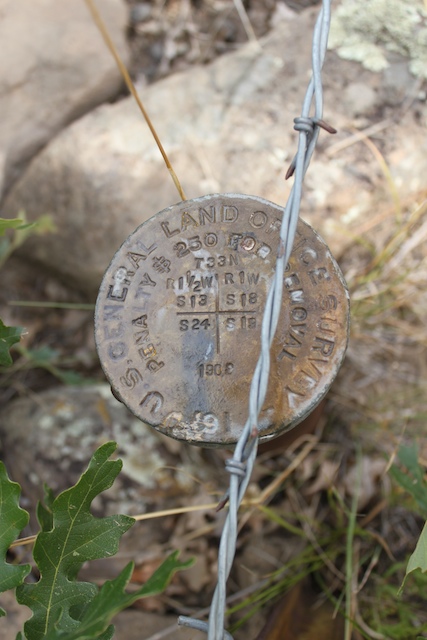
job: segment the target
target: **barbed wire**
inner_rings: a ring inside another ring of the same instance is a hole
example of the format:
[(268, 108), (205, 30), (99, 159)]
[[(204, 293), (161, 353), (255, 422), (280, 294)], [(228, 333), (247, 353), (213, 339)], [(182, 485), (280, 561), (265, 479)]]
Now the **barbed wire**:
[[(323, 93), (321, 73), (326, 52), (330, 23), (330, 0), (324, 0), (315, 25), (312, 46), (312, 76), (307, 89), (303, 103), (301, 116), (294, 119), (294, 129), (300, 133), (297, 152), (286, 174), (286, 179), (294, 174), (294, 183), (283, 213), (275, 272), (267, 298), (261, 329), (261, 349), (252, 380), (249, 395), (249, 415), (239, 440), (236, 445), (233, 457), (226, 461), (225, 467), (230, 474), (230, 482), (228, 491), (220, 506), (224, 506), (229, 500), (229, 510), (224, 526), (219, 547), (217, 584), (212, 600), (208, 623), (185, 616), (179, 616), (177, 624), (206, 632), (209, 640), (233, 640), (232, 635), (224, 629), (226, 598), (226, 583), (234, 560), (237, 538), (237, 518), (238, 510), (250, 480), (257, 452), (258, 436), (258, 418), (266, 396), (270, 367), (270, 349), (277, 326), (282, 302), (283, 272), (291, 254), (299, 216), (303, 181), (316, 145), (320, 127), (333, 134), (334, 129), (322, 120), (323, 110)], [(314, 100), (314, 116), (310, 118), (310, 111)]]

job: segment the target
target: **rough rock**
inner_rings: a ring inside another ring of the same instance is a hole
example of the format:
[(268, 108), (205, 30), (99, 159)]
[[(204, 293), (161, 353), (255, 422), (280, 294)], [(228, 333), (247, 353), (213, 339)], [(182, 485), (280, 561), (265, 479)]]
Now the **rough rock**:
[[(84, 2), (58, 2), (54, 0), (40, 0), (23, 4), (12, 0), (0, 0), (0, 41), (3, 45), (0, 60), (0, 91), (2, 116), (0, 122), (0, 159), (4, 156), (4, 167), (0, 167), (0, 183), (6, 188), (16, 176), (24, 164), (64, 126), (101, 103), (117, 95), (121, 84), (121, 79), (115, 63), (102, 40), (92, 20)], [(113, 39), (123, 56), (128, 56), (124, 35), (127, 14), (124, 0), (103, 0), (101, 11)]]
[(427, 78), (427, 32), (426, 25), (427, 9), (422, 0), (413, 0), (409, 3), (405, 0), (370, 0), (368, 8), (365, 0), (342, 0), (333, 13), (329, 46), (337, 49), (339, 55), (346, 59), (359, 61), (368, 69), (379, 71), (388, 68), (391, 55), (398, 53), (410, 59), (409, 68), (413, 74), (425, 79)]
[[(317, 11), (308, 10), (298, 15), (288, 12), (259, 46), (251, 43), (205, 67), (195, 67), (155, 84), (140, 92), (189, 198), (216, 192), (246, 192), (284, 204), (290, 189), (283, 176), (296, 149), (296, 134), (292, 130), (292, 119), (300, 113), (310, 68), (310, 40), (306, 35), (311, 31)], [(26, 245), (25, 254), (41, 262), (93, 296), (111, 257), (129, 233), (150, 216), (177, 201), (179, 197), (144, 122), (132, 100), (127, 99), (112, 105), (104, 105), (73, 124), (53, 141), (31, 164), (25, 175), (10, 193), (4, 210), (11, 216), (23, 206), (32, 220), (42, 213), (51, 213), (58, 227), (57, 235), (31, 238)], [(387, 118), (388, 125), (379, 130), (376, 139), (403, 196), (423, 188), (427, 167), (427, 144), (424, 134), (426, 107), (424, 102), (415, 100), (415, 107), (399, 114), (395, 105), (387, 111), (390, 83), (383, 73), (374, 73), (329, 51), (324, 74), (325, 118), (340, 131), (335, 138), (322, 132), (319, 146), (305, 181), (302, 215), (315, 226), (330, 244), (332, 251), (339, 255), (350, 242), (354, 223), (362, 223), (390, 194), (377, 160), (368, 148), (361, 143), (336, 146), (350, 137), (356, 127), (361, 128)], [(352, 110), (349, 105), (355, 84), (366, 86), (365, 97)]]
[[(12, 640), (16, 638), (19, 631), (22, 631), (24, 624), (31, 614), (31, 612), (27, 607), (17, 603), (14, 589), (0, 593), (0, 605), (6, 612), (6, 617), (3, 617), (1, 623), (1, 636), (3, 640)], [(27, 563), (30, 560), (26, 559)]]
[(0, 435), (4, 461), (14, 480), (19, 482), (23, 488), (23, 505), (32, 512), (37, 501), (43, 497), (43, 482), (48, 484), (57, 493), (73, 485), (79, 478), (96, 448), (106, 441), (113, 440), (119, 443), (117, 454), (123, 461), (123, 468), (112, 488), (93, 502), (98, 513), (142, 513), (152, 504), (166, 508), (169, 500), (174, 507), (178, 497), (190, 496), (195, 488), (192, 475), (207, 478), (209, 473), (207, 465), (202, 463), (203, 451), (183, 446), (163, 436), (135, 418), (112, 395), (108, 384), (83, 387), (64, 387), (52, 389), (27, 398), (22, 398), (10, 403), (0, 416)]
[(378, 97), (376, 91), (368, 85), (357, 82), (348, 85), (345, 90), (343, 97), (349, 113), (353, 118), (361, 115), (367, 115), (372, 113), (377, 104)]

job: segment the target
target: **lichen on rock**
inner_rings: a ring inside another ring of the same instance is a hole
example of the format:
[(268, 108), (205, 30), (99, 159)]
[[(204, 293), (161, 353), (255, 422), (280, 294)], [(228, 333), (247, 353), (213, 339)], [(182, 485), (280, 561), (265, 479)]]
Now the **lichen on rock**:
[(409, 67), (412, 74), (427, 79), (427, 5), (421, 0), (344, 0), (333, 14), (329, 44), (329, 48), (336, 50), (339, 56), (345, 59), (361, 62), (364, 67), (372, 71), (381, 71), (388, 66), (388, 53), (397, 53), (409, 59)]

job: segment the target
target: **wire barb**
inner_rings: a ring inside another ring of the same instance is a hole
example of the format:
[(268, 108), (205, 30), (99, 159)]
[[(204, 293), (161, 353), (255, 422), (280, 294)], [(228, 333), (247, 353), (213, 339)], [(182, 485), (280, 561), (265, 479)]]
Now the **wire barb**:
[(300, 132), (304, 132), (309, 136), (313, 135), (315, 123), (313, 118), (301, 116), (294, 118), (294, 130)]
[(337, 129), (336, 129), (331, 125), (323, 120), (324, 119), (319, 119), (313, 118), (313, 120), (314, 124), (315, 124), (331, 134), (335, 134), (337, 133)]
[[(321, 72), (326, 51), (330, 22), (330, 0), (323, 0), (314, 30), (312, 49), (312, 76), (303, 103), (301, 115), (294, 120), (294, 127), (299, 133), (298, 151), (287, 173), (287, 177), (295, 173), (294, 183), (283, 213), (276, 266), (272, 284), (268, 293), (261, 327), (261, 351), (252, 379), (249, 396), (249, 415), (234, 452), (233, 458), (226, 463), (226, 469), (230, 474), (229, 490), (219, 505), (225, 504), (229, 499), (229, 509), (221, 537), (218, 556), (218, 579), (211, 605), (208, 624), (189, 618), (179, 618), (179, 624), (207, 632), (208, 640), (232, 640), (232, 636), (224, 629), (226, 597), (226, 584), (232, 565), (236, 549), (237, 535), (237, 513), (249, 482), (256, 457), (258, 441), (257, 434), (258, 417), (266, 396), (270, 365), (270, 349), (276, 330), (282, 302), (283, 272), (291, 254), (299, 216), (303, 180), (315, 148), (320, 127), (333, 134), (334, 129), (322, 120), (323, 98)], [(310, 110), (314, 99), (314, 117), (310, 117)]]
[(228, 503), (229, 497), (229, 491), (227, 490), (224, 495), (218, 503), (215, 510), (217, 512), (221, 511), (226, 505)]
[[(300, 133), (303, 132), (307, 134), (307, 146), (308, 146), (314, 134), (316, 125), (331, 134), (336, 134), (337, 130), (321, 118), (300, 116), (294, 119), (294, 129)], [(290, 164), (285, 176), (285, 181), (294, 174), (296, 165), (296, 155)]]
[(225, 467), (226, 471), (239, 477), (244, 478), (246, 474), (246, 462), (230, 459), (225, 462)]

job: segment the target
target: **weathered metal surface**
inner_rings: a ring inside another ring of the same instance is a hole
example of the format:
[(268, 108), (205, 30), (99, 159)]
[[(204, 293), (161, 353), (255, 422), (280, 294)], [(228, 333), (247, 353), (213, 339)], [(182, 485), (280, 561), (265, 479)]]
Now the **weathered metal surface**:
[[(116, 396), (139, 418), (169, 436), (203, 446), (228, 445), (237, 441), (247, 417), (250, 382), (260, 351), (261, 322), (267, 293), (274, 273), (282, 209), (274, 204), (256, 197), (234, 194), (206, 196), (177, 204), (159, 213), (139, 227), (124, 243), (113, 258), (101, 285), (96, 308), (95, 335), (101, 364)], [(259, 420), (260, 440), (268, 440), (298, 424), (322, 399), (336, 375), (344, 356), (348, 339), (349, 298), (341, 273), (324, 242), (309, 225), (300, 220), (291, 258), (284, 274), (283, 304), (278, 328), (271, 352), (271, 368), (267, 396)]]

